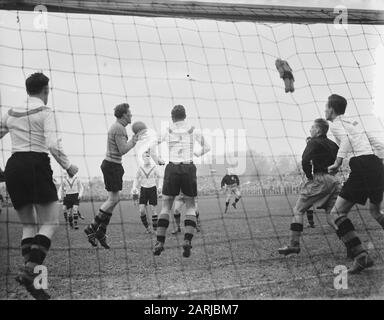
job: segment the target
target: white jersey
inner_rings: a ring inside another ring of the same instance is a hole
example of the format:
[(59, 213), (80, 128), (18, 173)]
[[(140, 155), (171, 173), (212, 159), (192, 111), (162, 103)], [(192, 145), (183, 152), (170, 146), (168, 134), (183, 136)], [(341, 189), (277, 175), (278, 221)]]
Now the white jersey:
[(67, 177), (65, 178), (60, 186), (58, 193), (60, 199), (62, 195), (75, 194), (79, 193), (79, 197), (82, 197), (84, 190), (83, 186), (80, 180), (77, 176), (75, 176), (71, 178)]
[(46, 153), (50, 152), (63, 169), (69, 169), (70, 163), (66, 155), (63, 150), (60, 134), (60, 128), (58, 124), (58, 120), (55, 116), (54, 112), (49, 108), (45, 106), (43, 101), (35, 97), (29, 97), (24, 108), (11, 108), (1, 121), (0, 130), (0, 139), (9, 132), (12, 144), (12, 153), (19, 152), (35, 152)]
[(194, 145), (197, 140), (203, 147), (204, 141), (201, 135), (195, 132), (195, 128), (189, 125), (184, 121), (179, 121), (172, 124), (166, 132), (161, 138), (159, 142), (167, 142), (169, 149), (169, 161), (177, 163), (184, 162), (189, 162), (193, 161), (194, 153)]
[(149, 188), (156, 186), (160, 178), (160, 176), (156, 166), (140, 166), (137, 172), (133, 187), (133, 189), (142, 188), (140, 187)]

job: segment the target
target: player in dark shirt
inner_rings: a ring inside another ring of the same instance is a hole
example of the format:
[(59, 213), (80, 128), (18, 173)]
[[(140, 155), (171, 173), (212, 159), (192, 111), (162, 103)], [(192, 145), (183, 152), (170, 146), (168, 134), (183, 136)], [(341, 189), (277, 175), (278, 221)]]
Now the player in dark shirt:
[(232, 204), (232, 205), (236, 210), (236, 206), (241, 197), (241, 194), (239, 186), (240, 185), (240, 181), (238, 176), (234, 174), (230, 174), (229, 170), (227, 170), (227, 173), (223, 178), (221, 182), (221, 189), (225, 188), (226, 193), (225, 212), (226, 214), (227, 212), (230, 201), (231, 195), (234, 194), (235, 196), (235, 200)]

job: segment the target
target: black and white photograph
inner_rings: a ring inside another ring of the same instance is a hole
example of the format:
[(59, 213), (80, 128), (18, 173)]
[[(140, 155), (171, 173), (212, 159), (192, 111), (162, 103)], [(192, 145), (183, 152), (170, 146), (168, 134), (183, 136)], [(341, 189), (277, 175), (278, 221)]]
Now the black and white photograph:
[(18, 1), (0, 0), (0, 300), (106, 300), (141, 301), (131, 305), (144, 319), (224, 316), (245, 318), (241, 300), (384, 300), (384, 0), (84, 0)]

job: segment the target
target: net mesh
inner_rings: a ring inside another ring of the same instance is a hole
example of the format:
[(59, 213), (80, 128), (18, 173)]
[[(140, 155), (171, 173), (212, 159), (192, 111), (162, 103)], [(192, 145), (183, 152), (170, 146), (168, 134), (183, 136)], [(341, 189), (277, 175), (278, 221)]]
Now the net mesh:
[[(363, 241), (379, 263), (371, 272), (349, 282), (348, 290), (334, 290), (334, 266), (347, 264), (342, 244), (326, 222), (324, 212), (315, 209), (315, 229), (305, 229), (302, 241), (302, 252), (298, 257), (281, 258), (276, 249), (287, 243), (293, 207), (304, 178), (300, 170), (300, 159), (313, 119), (324, 116), (325, 103), (329, 94), (337, 92), (348, 99), (348, 117), (358, 121), (373, 132), (383, 133), (382, 124), (372, 113), (376, 47), (383, 44), (384, 29), (377, 25), (349, 25), (347, 29), (328, 24), (300, 24), (152, 17), (63, 13), (48, 12), (47, 28), (40, 30), (35, 25), (37, 13), (22, 11), (0, 11), (1, 16), (0, 73), (2, 115), (12, 107), (23, 105), (25, 99), (24, 82), (29, 74), (42, 70), (50, 79), (49, 105), (59, 117), (64, 147), (71, 160), (80, 167), (79, 175), (86, 189), (79, 209), (84, 218), (79, 231), (69, 230), (60, 214), (60, 224), (46, 262), (49, 272), (49, 289), (56, 298), (70, 299), (99, 298), (202, 298), (335, 297), (382, 296), (383, 231), (369, 215), (367, 206), (356, 206), (350, 215)], [(159, 133), (170, 120), (170, 110), (176, 104), (186, 105), (189, 121), (207, 137), (213, 149), (198, 166), (199, 206), (202, 231), (195, 234), (191, 258), (186, 259), (181, 256), (182, 235), (167, 235), (165, 252), (158, 258), (151, 253), (156, 237), (144, 233), (139, 214), (130, 197), (130, 190), (137, 167), (137, 154), (133, 150), (124, 157), (125, 179), (120, 203), (115, 210), (108, 232), (111, 250), (91, 249), (81, 229), (93, 219), (106, 196), (99, 166), (105, 155), (107, 130), (114, 120), (112, 107), (123, 102), (130, 103), (134, 120), (140, 120)], [(27, 298), (13, 280), (21, 261), (19, 244), (21, 225), (7, 197), (0, 219), (0, 295), (2, 299)], [(225, 214), (225, 196), (219, 188), (227, 166), (238, 168), (242, 197), (236, 209), (232, 207)], [(294, 71), (295, 93), (287, 94), (274, 64), (277, 57), (287, 60)], [(1, 139), (2, 168), (10, 155), (10, 139)], [(58, 185), (62, 174), (57, 164), (51, 161)], [(347, 166), (339, 175), (344, 180), (348, 173)], [(2, 194), (7, 195), (3, 184)]]

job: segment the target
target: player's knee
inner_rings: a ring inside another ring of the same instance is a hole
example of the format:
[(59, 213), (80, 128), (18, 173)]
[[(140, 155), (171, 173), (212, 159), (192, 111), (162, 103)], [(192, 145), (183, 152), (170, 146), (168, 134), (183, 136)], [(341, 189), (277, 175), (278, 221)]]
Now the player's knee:
[(143, 207), (140, 207), (139, 210), (141, 216), (145, 215), (146, 213), (144, 205)]

